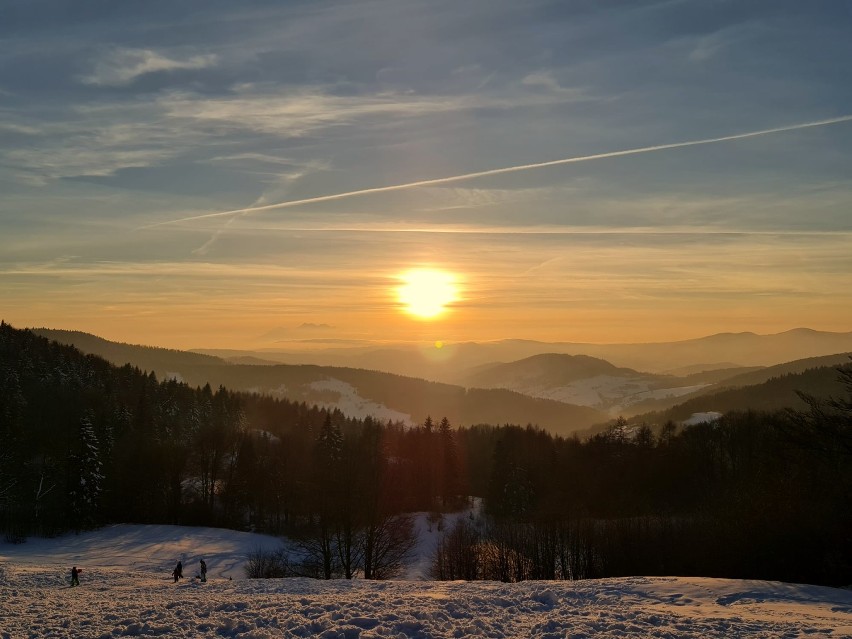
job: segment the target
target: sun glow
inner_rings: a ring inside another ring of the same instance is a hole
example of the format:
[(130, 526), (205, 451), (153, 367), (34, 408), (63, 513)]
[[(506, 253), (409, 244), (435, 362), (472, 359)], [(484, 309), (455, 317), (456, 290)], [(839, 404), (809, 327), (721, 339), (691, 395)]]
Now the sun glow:
[(403, 283), (398, 289), (398, 297), (408, 313), (423, 319), (431, 319), (442, 313), (448, 305), (457, 300), (458, 289), (455, 276), (447, 272), (430, 269), (415, 269), (402, 274), (398, 277)]

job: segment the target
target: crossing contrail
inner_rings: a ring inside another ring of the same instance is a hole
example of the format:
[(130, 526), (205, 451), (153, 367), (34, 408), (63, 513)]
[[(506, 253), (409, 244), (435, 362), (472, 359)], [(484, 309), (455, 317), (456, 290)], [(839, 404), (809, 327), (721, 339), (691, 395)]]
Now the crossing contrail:
[(308, 204), (338, 200), (365, 195), (382, 193), (463, 181), (477, 178), (524, 171), (554, 166), (661, 151), (665, 150), (725, 142), (852, 121), (852, 115), (844, 115), (839, 117), (712, 138), (685, 141), (575, 157), (487, 170), (451, 176), (370, 188), (277, 203), (186, 217), (147, 225), (139, 228), (151, 228), (159, 226), (234, 215), (242, 215), (259, 212), (294, 207)]

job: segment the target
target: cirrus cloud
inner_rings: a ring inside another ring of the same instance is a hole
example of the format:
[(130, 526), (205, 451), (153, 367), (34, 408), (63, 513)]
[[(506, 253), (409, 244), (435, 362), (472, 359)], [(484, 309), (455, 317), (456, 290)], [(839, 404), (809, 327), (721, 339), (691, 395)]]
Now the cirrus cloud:
[(104, 56), (95, 63), (93, 72), (81, 78), (82, 82), (89, 85), (108, 86), (120, 86), (132, 84), (137, 78), (151, 73), (202, 69), (214, 66), (217, 62), (217, 56), (212, 54), (200, 55), (194, 55), (184, 59), (178, 59), (166, 56), (150, 49), (117, 48), (109, 50)]

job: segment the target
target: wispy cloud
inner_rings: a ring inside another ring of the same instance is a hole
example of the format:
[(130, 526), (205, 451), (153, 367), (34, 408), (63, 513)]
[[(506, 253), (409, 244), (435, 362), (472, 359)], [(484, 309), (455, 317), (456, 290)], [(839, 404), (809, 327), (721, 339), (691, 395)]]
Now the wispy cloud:
[(561, 85), (551, 70), (539, 70), (523, 77), (521, 81), (522, 85), (540, 90), (549, 93), (580, 97), (584, 95), (583, 91), (575, 87), (568, 87)]
[(160, 117), (156, 106), (136, 102), (102, 105), (80, 105), (68, 110), (63, 121), (31, 122), (21, 124), (37, 139), (0, 150), (0, 158), (20, 173), (40, 180), (79, 176), (109, 176), (125, 168), (151, 166), (172, 158), (203, 137), (202, 133), (180, 126), (180, 122)]
[(167, 56), (150, 49), (115, 48), (105, 52), (95, 63), (91, 74), (81, 77), (81, 81), (86, 84), (104, 86), (120, 86), (130, 84), (140, 77), (151, 73), (202, 69), (214, 66), (217, 62), (217, 56), (212, 54), (200, 55), (193, 55), (183, 59)]
[[(593, 100), (582, 91), (570, 91), (570, 95), (529, 93), (461, 94), (415, 94), (392, 91), (366, 92), (353, 95), (334, 95), (332, 85), (315, 85), (293, 89), (244, 93), (214, 97), (187, 91), (168, 91), (151, 100), (118, 100), (93, 103), (79, 103), (47, 120), (0, 113), (0, 128), (39, 138), (0, 150), (0, 156), (33, 181), (80, 176), (112, 176), (122, 169), (153, 166), (182, 154), (204, 148), (207, 143), (239, 145), (247, 133), (269, 136), (282, 140), (313, 135), (356, 124), (364, 131), (412, 122), (420, 118), (487, 109), (507, 110)], [(197, 68), (213, 61), (209, 56), (195, 56), (181, 62), (154, 55), (146, 63), (128, 67), (116, 61), (116, 78), (159, 69)], [(279, 158), (260, 151), (247, 151), (196, 157), (192, 160), (239, 167), (240, 163), (288, 164), (289, 158)], [(296, 180), (306, 170), (326, 170), (328, 159), (292, 159)], [(284, 196), (280, 187), (261, 196), (267, 198)], [(289, 179), (283, 172), (278, 174), (285, 182)]]
[(158, 103), (168, 116), (233, 130), (249, 130), (280, 135), (302, 136), (324, 128), (355, 123), (368, 118), (411, 118), (484, 109), (514, 109), (595, 100), (586, 91), (578, 89), (557, 93), (508, 92), (484, 94), (468, 93), (459, 94), (417, 93), (398, 91), (383, 91), (345, 95), (334, 94), (334, 86), (317, 85), (284, 91), (251, 93), (211, 98), (189, 93), (173, 93), (159, 99)]

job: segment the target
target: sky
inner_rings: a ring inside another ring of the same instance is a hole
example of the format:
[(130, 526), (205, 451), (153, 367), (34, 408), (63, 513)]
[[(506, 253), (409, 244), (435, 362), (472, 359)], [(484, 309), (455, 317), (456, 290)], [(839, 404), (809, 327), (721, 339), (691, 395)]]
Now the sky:
[[(832, 0), (667, 0), (663, 1), (367, 0), (359, 2), (79, 2), (11, 1), (0, 7), (0, 318), (14, 325), (84, 330), (114, 340), (179, 348), (295, 348), (396, 342), (445, 343), (513, 338), (601, 343), (666, 341), (731, 331), (778, 332), (798, 327), (852, 331), (852, 2)], [(415, 271), (445, 290), (404, 292)], [(408, 308), (410, 295), (436, 296), (434, 313)]]

